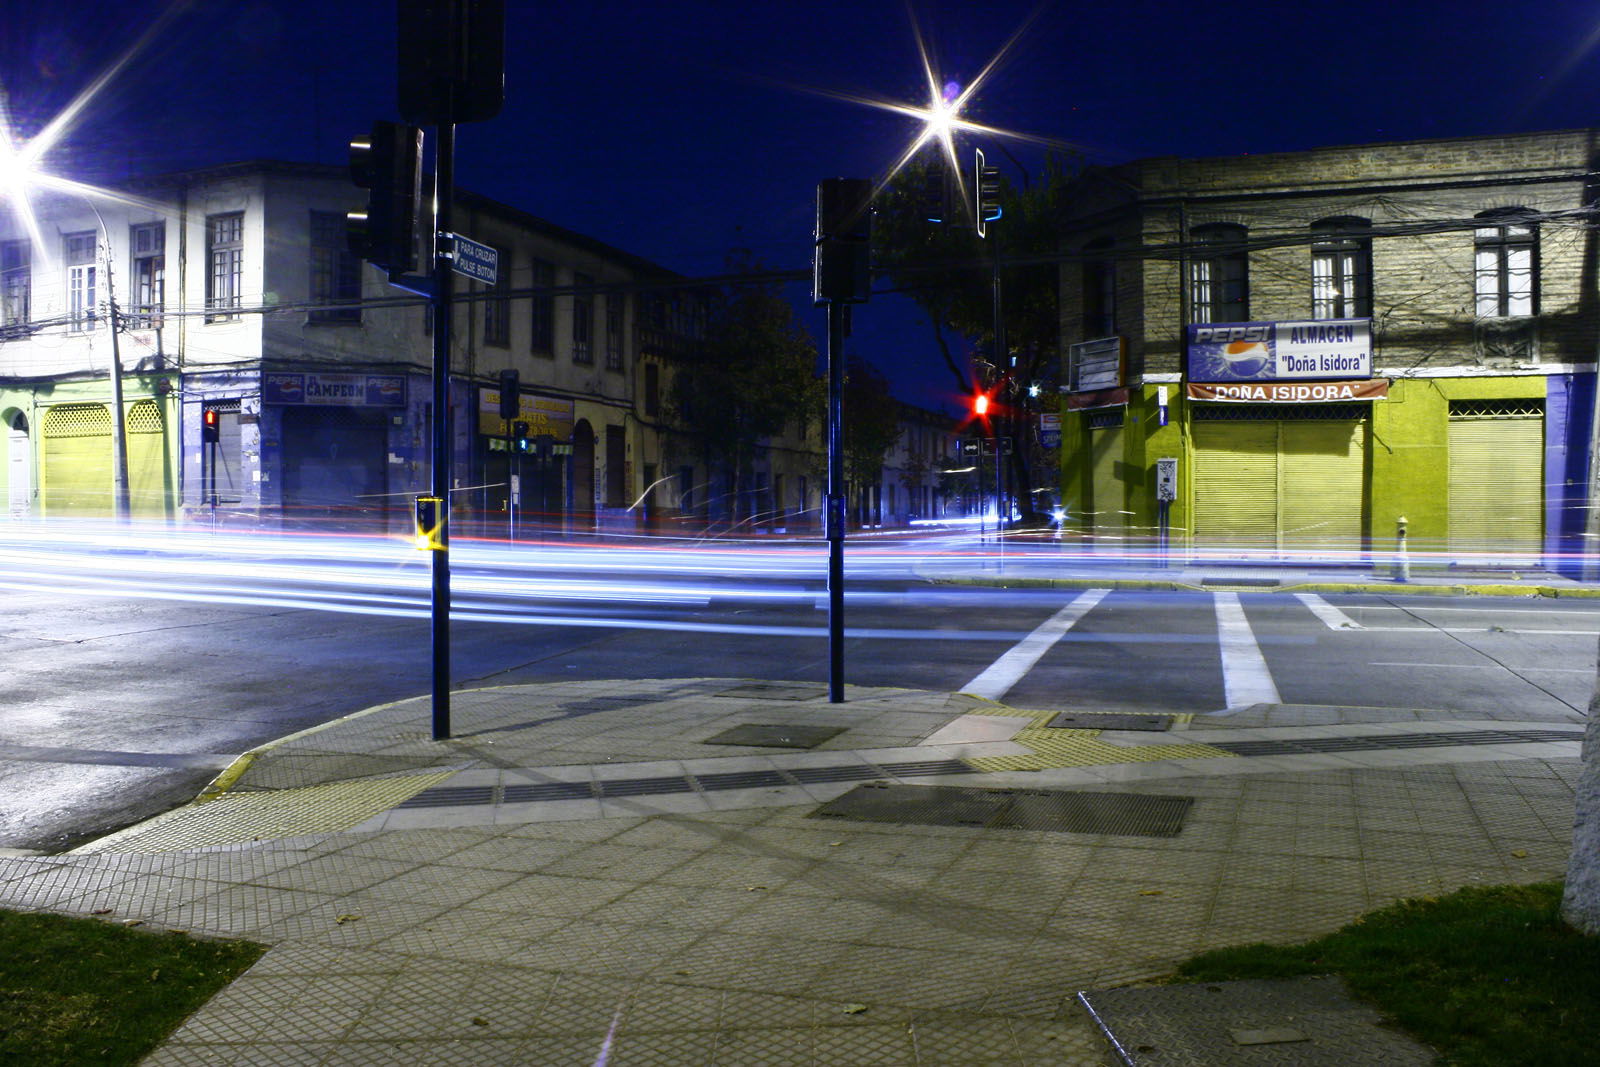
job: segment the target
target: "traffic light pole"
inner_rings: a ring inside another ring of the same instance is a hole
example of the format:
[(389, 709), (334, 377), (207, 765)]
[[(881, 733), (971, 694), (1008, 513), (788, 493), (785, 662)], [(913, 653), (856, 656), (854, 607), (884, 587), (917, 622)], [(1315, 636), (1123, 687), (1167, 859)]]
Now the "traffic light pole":
[(827, 365), (828, 371), (827, 449), (828, 457), (825, 532), (829, 550), (827, 584), (829, 599), (829, 702), (838, 704), (844, 701), (843, 667), (844, 619), (844, 544), (846, 513), (842, 431), (843, 423), (842, 400), (844, 352), (848, 306), (836, 300), (830, 302), (827, 309), (828, 331)]
[(454, 246), (445, 235), (453, 233), (452, 209), (454, 176), (455, 124), (446, 122), (436, 126), (435, 191), (436, 212), (432, 293), (433, 335), (432, 394), (432, 493), (439, 501), (438, 548), (429, 553), (432, 561), (431, 638), (432, 682), (432, 736), (435, 741), (451, 737), (450, 696), (450, 597), (449, 534), (451, 462), (450, 373)]

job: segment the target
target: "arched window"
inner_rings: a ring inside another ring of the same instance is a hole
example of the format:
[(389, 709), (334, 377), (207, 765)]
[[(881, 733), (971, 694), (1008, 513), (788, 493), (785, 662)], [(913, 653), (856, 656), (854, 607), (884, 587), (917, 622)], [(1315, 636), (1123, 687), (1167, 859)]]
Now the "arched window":
[(1476, 216), (1481, 222), (1475, 230), (1475, 281), (1476, 315), (1481, 318), (1528, 316), (1536, 313), (1537, 228), (1527, 208), (1513, 207), (1484, 212)]
[(1370, 220), (1351, 216), (1341, 216), (1318, 220), (1310, 225), (1314, 236), (1312, 247), (1312, 317), (1319, 320), (1370, 317), (1372, 313)]
[(1219, 223), (1196, 227), (1191, 234), (1194, 251), (1190, 267), (1191, 321), (1198, 323), (1244, 321), (1248, 319), (1248, 260), (1245, 245), (1247, 230), (1241, 225)]

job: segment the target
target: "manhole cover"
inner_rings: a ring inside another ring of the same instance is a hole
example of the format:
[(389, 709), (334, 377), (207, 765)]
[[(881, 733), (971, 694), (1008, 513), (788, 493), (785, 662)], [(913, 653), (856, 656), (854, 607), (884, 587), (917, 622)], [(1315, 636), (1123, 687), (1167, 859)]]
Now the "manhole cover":
[(1114, 713), (1072, 713), (1062, 712), (1045, 724), (1050, 728), (1145, 731), (1166, 731), (1171, 727), (1174, 717), (1170, 715), (1149, 715)]
[(1177, 836), (1194, 798), (1059, 790), (1014, 790), (904, 784), (865, 783), (811, 813), (811, 817), (940, 826), (968, 826), (1075, 833), (1162, 837)]
[(1425, 1065), (1435, 1061), (1431, 1050), (1383, 1025), (1377, 1011), (1351, 999), (1339, 978), (1315, 977), (1286, 980), (1258, 980), (1082, 991), (1077, 998), (1130, 1067), (1219, 1063), (1304, 1065), (1308, 1067), (1343, 1067), (1348, 1064)]
[(803, 749), (810, 749), (844, 732), (845, 727), (782, 725), (743, 724), (724, 731), (707, 739), (706, 744)]
[(713, 695), (720, 697), (747, 698), (793, 701), (803, 701), (824, 698), (828, 691), (823, 687), (788, 685), (776, 683), (752, 683), (721, 691)]

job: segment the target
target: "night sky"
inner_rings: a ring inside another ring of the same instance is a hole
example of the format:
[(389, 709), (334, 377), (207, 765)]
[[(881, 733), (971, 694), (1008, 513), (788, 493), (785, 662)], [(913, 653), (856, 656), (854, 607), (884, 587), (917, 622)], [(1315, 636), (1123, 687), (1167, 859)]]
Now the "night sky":
[[(928, 96), (912, 23), (915, 17), (940, 80), (970, 81), (1025, 22), (1028, 26), (966, 112), (975, 121), (1048, 139), (1099, 164), (1155, 155), (1226, 155), (1374, 141), (1502, 133), (1600, 124), (1600, 5), (1559, 0), (1297, 4), (1271, 0), (1203, 5), (1162, 0), (1036, 4), (1011, 0), (738, 0), (591, 0), (542, 3), (508, 0), (506, 105), (500, 117), (458, 130), (460, 184), (688, 275), (719, 274), (730, 248), (745, 246), (770, 268), (808, 269), (816, 182), (825, 176), (881, 176), (916, 132), (913, 120), (838, 99), (838, 93), (922, 105)], [(396, 118), (392, 0), (209, 0), (192, 3), (5, 0), (0, 71), (13, 122), (25, 137), (63, 108), (166, 12), (152, 42), (97, 95), (47, 163), (56, 173), (93, 180), (264, 157), (343, 164), (348, 140), (376, 118)], [(884, 297), (859, 310), (853, 346), (891, 372), (905, 398), (932, 404), (951, 384), (932, 346), (930, 329), (898, 299)], [(1008, 147), (1037, 175), (1046, 148), (1021, 141)], [(822, 335), (822, 313), (806, 310), (808, 328)]]

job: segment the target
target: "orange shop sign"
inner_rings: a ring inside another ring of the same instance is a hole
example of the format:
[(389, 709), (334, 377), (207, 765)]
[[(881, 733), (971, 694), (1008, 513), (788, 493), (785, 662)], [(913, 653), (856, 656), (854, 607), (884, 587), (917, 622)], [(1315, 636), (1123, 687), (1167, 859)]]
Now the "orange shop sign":
[(1320, 382), (1260, 381), (1225, 383), (1187, 383), (1187, 397), (1192, 400), (1255, 403), (1317, 403), (1379, 400), (1387, 397), (1390, 384), (1389, 379), (1362, 379), (1360, 380)]

